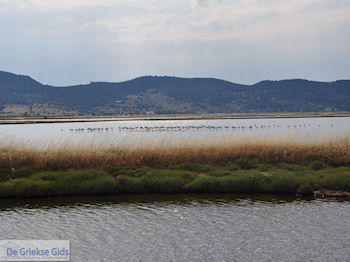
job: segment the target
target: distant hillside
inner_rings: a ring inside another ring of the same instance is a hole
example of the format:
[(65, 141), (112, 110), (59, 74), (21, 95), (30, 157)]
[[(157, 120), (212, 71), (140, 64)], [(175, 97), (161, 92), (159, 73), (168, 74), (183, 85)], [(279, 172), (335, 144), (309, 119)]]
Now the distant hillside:
[(147, 76), (120, 83), (90, 82), (90, 84), (64, 87), (59, 87), (44, 85), (27, 76), (22, 76), (4, 72), (0, 72), (0, 115), (67, 115), (78, 114), (82, 115), (91, 114), (101, 115), (108, 114), (164, 114), (177, 113), (181, 114), (192, 113), (241, 113), (264, 112), (314, 112), (337, 111), (350, 111), (350, 80), (344, 80), (332, 82), (316, 82), (299, 79), (276, 81), (263, 81), (253, 85), (242, 85), (211, 78), (187, 78)]

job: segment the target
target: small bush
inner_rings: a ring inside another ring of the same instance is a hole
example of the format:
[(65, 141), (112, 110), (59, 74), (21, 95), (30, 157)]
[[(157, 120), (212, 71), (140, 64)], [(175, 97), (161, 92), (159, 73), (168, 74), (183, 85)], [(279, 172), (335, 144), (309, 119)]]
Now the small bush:
[(274, 168), (275, 169), (287, 170), (290, 171), (299, 172), (303, 171), (307, 169), (307, 167), (294, 164), (283, 163), (279, 163), (275, 165)]
[(190, 172), (186, 172), (182, 174), (182, 177), (186, 182), (187, 183), (191, 182), (197, 178), (198, 178), (198, 174), (197, 174)]
[(19, 178), (30, 177), (36, 173), (37, 173), (37, 170), (34, 169), (30, 167), (21, 167), (23, 168), (14, 169), (13, 172), (13, 178)]
[(14, 195), (17, 197), (29, 197), (50, 196), (55, 194), (55, 193), (53, 189), (54, 187), (53, 183), (49, 181), (40, 181), (32, 180), (25, 178), (17, 180), (14, 186)]
[(114, 189), (114, 193), (118, 193), (118, 194), (122, 193), (127, 194), (136, 194), (147, 193), (147, 192), (140, 178), (130, 177), (124, 176), (120, 176), (122, 177), (117, 177), (116, 183)]
[(324, 170), (317, 171), (317, 173), (323, 174), (323, 178), (319, 180), (317, 184), (317, 188), (325, 188), (329, 189), (338, 190), (350, 191), (350, 172), (342, 172), (338, 173), (338, 172), (332, 170), (332, 173), (329, 173), (328, 169), (324, 169)]
[(0, 185), (0, 197), (3, 198), (15, 197), (14, 192), (14, 183), (11, 181), (7, 181), (5, 182), (1, 182)]
[(239, 159), (234, 162), (239, 168), (249, 170), (249, 169), (253, 169), (257, 168), (257, 164), (256, 164), (253, 162), (249, 160), (243, 159)]
[(205, 165), (197, 163), (193, 163), (187, 162), (189, 163), (183, 163), (172, 167), (170, 168), (177, 169), (181, 169), (181, 170), (194, 172), (201, 173), (205, 173), (215, 168), (213, 166)]
[(208, 173), (208, 175), (216, 177), (221, 177), (231, 175), (232, 173), (231, 171), (223, 168), (220, 168), (212, 170)]
[(117, 167), (113, 167), (108, 170), (108, 173), (112, 174), (114, 176), (124, 175), (128, 176), (137, 177), (143, 176), (145, 174), (145, 170), (143, 169), (138, 169), (127, 166), (115, 166)]
[(310, 183), (306, 183), (301, 185), (297, 188), (296, 193), (296, 194), (303, 195), (309, 195), (307, 196), (313, 195), (313, 187)]
[(22, 167), (17, 169), (13, 168), (0, 169), (0, 181), (7, 181), (13, 179), (28, 177), (30, 177), (36, 173), (38, 172), (34, 169), (29, 167)]
[(60, 172), (47, 172), (39, 173), (33, 176), (31, 180), (38, 181), (51, 182), (53, 187), (52, 191), (51, 193), (55, 195), (72, 195), (99, 194), (108, 194), (113, 193), (115, 183), (115, 179), (107, 173), (102, 171), (78, 171), (70, 170), (72, 171)]
[(222, 192), (221, 189), (219, 182), (219, 178), (203, 175), (194, 181), (186, 185), (185, 188), (187, 191), (195, 193), (218, 193)]
[(12, 177), (12, 173), (11, 169), (7, 168), (5, 169), (0, 169), (0, 181), (7, 181), (11, 179)]
[(260, 179), (254, 174), (251, 175), (247, 174), (238, 174), (240, 175), (234, 175), (221, 177), (203, 176), (188, 184), (184, 187), (190, 192), (199, 193), (256, 193), (260, 191)]
[(273, 166), (269, 164), (259, 164), (257, 169), (261, 171), (266, 172), (270, 170), (270, 168), (271, 170)]
[(324, 169), (328, 167), (327, 165), (320, 161), (314, 161), (308, 166), (312, 169), (316, 171), (319, 170)]
[(194, 179), (194, 176), (189, 173), (185, 174), (181, 171), (177, 170), (155, 170), (148, 173), (143, 177), (141, 179), (146, 191), (150, 193), (177, 193), (182, 191), (185, 184)]
[(269, 193), (286, 194), (294, 194), (299, 186), (301, 182), (297, 180), (300, 179), (292, 173), (286, 172), (281, 172), (283, 173), (273, 174), (271, 178), (272, 179), (267, 180), (268, 182), (269, 183), (265, 184), (266, 188), (267, 188)]
[(238, 170), (241, 168), (236, 164), (231, 164), (227, 166), (226, 169), (228, 169), (228, 170), (233, 172)]

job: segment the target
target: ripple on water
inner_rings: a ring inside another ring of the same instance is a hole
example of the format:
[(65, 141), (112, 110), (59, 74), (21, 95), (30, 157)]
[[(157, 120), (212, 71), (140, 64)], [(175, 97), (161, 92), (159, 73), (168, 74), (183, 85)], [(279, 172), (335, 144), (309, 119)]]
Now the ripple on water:
[(180, 195), (176, 196), (134, 196), (95, 198), (59, 198), (51, 200), (30, 200), (28, 204), (16, 201), (0, 209), (0, 231), (3, 238), (24, 239), (71, 239), (72, 261), (139, 261), (311, 261), (347, 261), (350, 257), (350, 206), (348, 201), (287, 199), (276, 197), (213, 195), (205, 196)]

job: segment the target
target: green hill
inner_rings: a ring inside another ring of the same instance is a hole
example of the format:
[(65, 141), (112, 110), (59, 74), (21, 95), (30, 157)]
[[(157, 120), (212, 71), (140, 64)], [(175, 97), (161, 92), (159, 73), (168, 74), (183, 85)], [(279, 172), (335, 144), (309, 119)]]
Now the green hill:
[(299, 79), (276, 81), (264, 81), (251, 85), (241, 85), (222, 80), (210, 78), (186, 78), (147, 76), (119, 83), (95, 82), (84, 85), (61, 87), (43, 85), (29, 77), (4, 72), (0, 72), (0, 114), (5, 115), (30, 115), (95, 114), (99, 115), (110, 114), (164, 114), (177, 113), (181, 114), (194, 113), (225, 113), (302, 112), (350, 111), (350, 80), (343, 80), (332, 82), (317, 82)]

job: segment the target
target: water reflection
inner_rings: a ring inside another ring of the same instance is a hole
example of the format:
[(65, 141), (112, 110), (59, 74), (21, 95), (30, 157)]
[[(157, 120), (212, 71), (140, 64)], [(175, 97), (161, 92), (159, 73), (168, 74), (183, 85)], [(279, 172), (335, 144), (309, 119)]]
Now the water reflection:
[[(77, 207), (82, 206), (87, 208), (91, 207), (91, 208), (108, 205), (121, 205), (136, 204), (140, 205), (149, 203), (161, 205), (163, 204), (167, 205), (171, 204), (180, 205), (200, 206), (207, 205), (223, 205), (229, 203), (235, 203), (238, 205), (252, 205), (258, 203), (264, 203), (281, 204), (291, 202), (298, 202), (316, 200), (313, 198), (288, 196), (282, 195), (270, 195), (248, 194), (180, 194), (178, 195), (149, 194), (145, 195), (122, 195), (90, 196), (81, 196), (59, 197), (43, 198), (11, 199), (0, 199), (0, 209), (2, 211), (21, 208), (28, 209), (46, 209), (58, 207)], [(335, 198), (330, 201), (348, 201), (345, 199), (337, 199)]]

